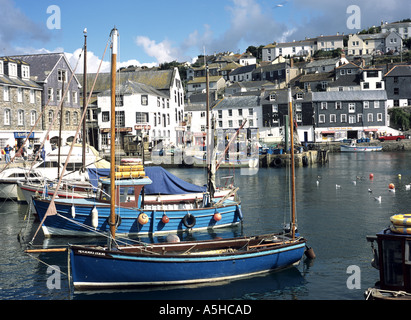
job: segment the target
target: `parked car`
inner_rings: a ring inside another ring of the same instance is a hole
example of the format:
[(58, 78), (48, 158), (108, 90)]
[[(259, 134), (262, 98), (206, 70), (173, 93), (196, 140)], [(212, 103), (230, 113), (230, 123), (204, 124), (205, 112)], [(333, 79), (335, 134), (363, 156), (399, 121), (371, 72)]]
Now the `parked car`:
[(394, 140), (399, 141), (403, 139), (406, 139), (405, 135), (386, 135), (388, 136), (383, 136), (379, 137), (379, 140), (382, 142), (386, 140)]

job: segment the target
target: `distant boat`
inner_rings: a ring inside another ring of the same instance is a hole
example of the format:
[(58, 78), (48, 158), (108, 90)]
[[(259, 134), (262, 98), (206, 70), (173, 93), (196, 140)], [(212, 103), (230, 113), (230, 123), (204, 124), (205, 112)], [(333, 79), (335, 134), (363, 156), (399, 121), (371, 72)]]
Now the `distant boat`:
[(39, 170), (19, 167), (10, 167), (0, 172), (0, 198), (4, 199), (8, 199), (15, 200), (19, 198), (19, 192), (17, 184), (20, 181), (27, 181), (31, 182), (40, 183), (45, 179)]
[[(410, 276), (411, 260), (411, 214), (399, 214), (391, 216), (390, 220), (391, 224), (389, 228), (385, 229), (373, 236), (367, 236), (367, 241), (371, 242), (371, 246), (374, 252), (374, 256), (371, 265), (379, 270), (379, 280), (374, 287), (368, 289), (364, 292), (366, 300), (411, 300), (411, 280)], [(374, 240), (377, 244), (377, 248), (374, 248)]]
[(382, 146), (358, 146), (355, 141), (353, 141), (349, 144), (351, 145), (341, 145), (340, 147), (341, 152), (371, 152), (380, 151), (382, 150)]

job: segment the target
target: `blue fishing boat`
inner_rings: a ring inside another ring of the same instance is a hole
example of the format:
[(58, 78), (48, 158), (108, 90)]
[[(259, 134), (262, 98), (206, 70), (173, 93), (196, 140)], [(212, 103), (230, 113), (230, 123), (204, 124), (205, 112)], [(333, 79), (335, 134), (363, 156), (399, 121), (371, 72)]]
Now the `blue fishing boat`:
[[(242, 237), (227, 239), (220, 238), (211, 240), (181, 242), (177, 236), (168, 236), (166, 242), (149, 244), (145, 243), (136, 245), (120, 245), (116, 238), (116, 213), (114, 204), (122, 194), (118, 192), (111, 192), (111, 211), (109, 220), (110, 230), (107, 246), (87, 246), (69, 245), (70, 256), (70, 275), (75, 289), (79, 290), (111, 288), (127, 288), (139, 286), (158, 286), (203, 283), (232, 280), (264, 273), (289, 267), (299, 263), (305, 252), (313, 258), (312, 249), (307, 250), (306, 240), (298, 234), (295, 222), (295, 185), (292, 177), (292, 217), (289, 230), (265, 235)], [(116, 29), (112, 30), (113, 39), (112, 43), (113, 53), (112, 61), (115, 61), (116, 43)], [(293, 124), (292, 117), (291, 91), (289, 90), (291, 120)], [(291, 161), (292, 174), (294, 178), (294, 161)], [(111, 175), (111, 186), (114, 190), (114, 180)], [(290, 158), (294, 159), (293, 147)], [(293, 128), (291, 128), (291, 138), (293, 135)], [(116, 102), (113, 96), (112, 105)], [(115, 139), (113, 130), (112, 139)], [(127, 196), (124, 191), (123, 196)]]
[[(191, 184), (178, 180), (182, 185), (178, 185), (175, 180), (169, 180), (173, 175), (166, 175), (167, 179), (161, 179), (163, 192), (170, 189), (175, 192), (182, 192), (179, 197), (174, 196), (163, 202), (156, 201), (151, 197), (146, 205), (142, 188), (151, 186), (152, 180), (142, 172), (140, 178), (131, 178), (115, 179), (114, 183), (117, 196), (115, 207), (116, 234), (127, 236), (156, 235), (175, 232), (193, 231), (232, 226), (238, 224), (242, 221), (241, 203), (229, 199), (230, 192), (221, 198), (215, 198), (215, 202), (211, 201), (207, 193), (193, 193), (203, 197), (199, 198), (193, 197), (192, 191), (197, 190), (188, 188)], [(100, 190), (96, 197), (86, 198), (63, 198), (54, 200), (55, 210), (51, 215), (47, 213), (52, 200), (33, 196), (32, 201), (42, 223), (42, 229), (45, 236), (94, 236), (98, 234), (105, 235), (110, 229), (109, 219), (111, 211), (110, 203), (111, 199), (110, 192), (111, 182), (109, 178), (100, 178)], [(123, 175), (126, 176), (134, 172), (123, 171)], [(185, 188), (187, 193), (184, 194), (181, 188)], [(163, 172), (161, 169), (153, 172)]]
[(220, 281), (225, 280), (233, 280), (243, 277), (251, 276), (288, 267), (300, 261), (306, 249), (306, 240), (300, 237), (295, 239), (283, 234), (271, 234), (262, 236), (187, 242), (145, 244), (137, 246), (116, 247), (112, 249), (87, 246), (70, 246), (71, 275), (74, 287), (79, 290), (127, 287), (189, 284)]

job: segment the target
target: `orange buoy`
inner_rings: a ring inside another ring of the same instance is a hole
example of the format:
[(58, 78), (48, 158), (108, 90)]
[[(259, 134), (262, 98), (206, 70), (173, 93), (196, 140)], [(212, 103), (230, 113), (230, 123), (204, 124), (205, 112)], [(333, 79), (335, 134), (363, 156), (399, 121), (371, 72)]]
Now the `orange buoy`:
[(370, 173), (369, 178), (371, 179), (375, 178), (374, 177), (373, 173)]
[(392, 183), (389, 184), (389, 189), (393, 190), (394, 188), (395, 190), (395, 185)]
[(169, 217), (168, 216), (164, 214), (162, 217), (161, 221), (165, 224), (167, 224), (169, 221)]
[(144, 224), (148, 223), (149, 219), (148, 215), (144, 213), (141, 213), (138, 217), (138, 222), (142, 225), (146, 225)]
[(220, 221), (222, 218), (221, 214), (219, 213), (215, 213), (213, 217), (215, 221)]

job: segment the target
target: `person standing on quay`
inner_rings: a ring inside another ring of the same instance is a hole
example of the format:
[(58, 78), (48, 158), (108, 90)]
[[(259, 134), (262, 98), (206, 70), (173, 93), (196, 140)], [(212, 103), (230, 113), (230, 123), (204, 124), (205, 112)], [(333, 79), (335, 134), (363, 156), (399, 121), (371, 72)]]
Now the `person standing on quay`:
[(10, 163), (10, 152), (12, 148), (9, 145), (9, 144), (4, 148), (5, 154), (5, 159), (6, 163)]

